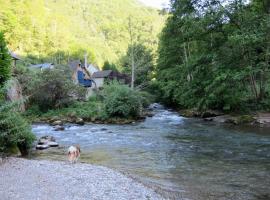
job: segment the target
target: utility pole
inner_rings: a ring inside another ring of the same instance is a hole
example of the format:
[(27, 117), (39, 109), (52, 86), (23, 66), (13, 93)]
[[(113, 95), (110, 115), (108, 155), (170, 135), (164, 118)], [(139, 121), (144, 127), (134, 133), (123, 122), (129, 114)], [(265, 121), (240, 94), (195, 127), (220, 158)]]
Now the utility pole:
[(87, 70), (87, 55), (88, 55), (86, 51), (84, 57), (84, 63), (85, 61), (84, 65)]
[(131, 53), (131, 65), (132, 69), (131, 74), (132, 72), (131, 88), (134, 89), (135, 73), (135, 68), (134, 55), (134, 51), (133, 38), (132, 29), (131, 18), (129, 15), (129, 31), (130, 37)]

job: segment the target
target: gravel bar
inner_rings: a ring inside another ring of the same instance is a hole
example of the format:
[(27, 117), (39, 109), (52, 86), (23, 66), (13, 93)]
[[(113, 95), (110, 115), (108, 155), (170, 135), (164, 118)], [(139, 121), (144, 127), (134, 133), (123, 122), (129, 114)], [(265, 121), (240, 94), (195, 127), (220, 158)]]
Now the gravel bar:
[(81, 200), (158, 200), (163, 198), (153, 190), (118, 172), (105, 167), (79, 163), (75, 164), (70, 164), (67, 162), (63, 162), (43, 160), (30, 160), (19, 158), (9, 158), (0, 165), (0, 199), (3, 200)]

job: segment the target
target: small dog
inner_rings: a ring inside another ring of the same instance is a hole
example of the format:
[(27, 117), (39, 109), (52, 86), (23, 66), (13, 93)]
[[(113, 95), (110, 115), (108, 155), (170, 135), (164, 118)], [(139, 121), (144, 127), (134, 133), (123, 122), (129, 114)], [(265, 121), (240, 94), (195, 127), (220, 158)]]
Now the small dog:
[(80, 146), (78, 145), (74, 146), (70, 146), (68, 149), (68, 159), (70, 163), (76, 163), (80, 156), (80, 151), (81, 153)]

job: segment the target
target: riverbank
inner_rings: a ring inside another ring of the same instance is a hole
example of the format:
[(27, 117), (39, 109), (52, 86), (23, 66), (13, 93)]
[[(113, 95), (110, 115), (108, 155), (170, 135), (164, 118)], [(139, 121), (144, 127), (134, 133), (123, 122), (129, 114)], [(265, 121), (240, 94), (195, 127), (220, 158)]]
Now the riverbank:
[(68, 123), (83, 125), (86, 123), (103, 124), (129, 124), (137, 122), (142, 121), (148, 116), (152, 116), (151, 112), (147, 110), (142, 113), (141, 116), (135, 117), (130, 117), (126, 118), (120, 117), (114, 117), (102, 118), (98, 116), (89, 117), (85, 117), (77, 114), (73, 114), (61, 115), (63, 114), (57, 115), (53, 115), (37, 116), (39, 115), (33, 116), (26, 116), (31, 123), (46, 123), (52, 125), (52, 126), (61, 125)]
[(43, 160), (39, 161), (35, 160), (30, 160), (19, 158), (9, 158), (0, 165), (0, 195), (2, 200), (20, 200), (37, 199), (41, 200), (45, 199), (56, 200), (68, 200), (105, 199), (103, 200), (119, 199), (158, 200), (163, 198), (154, 191), (131, 179), (116, 171), (104, 167), (78, 163), (76, 164), (70, 164), (66, 162), (50, 161)]
[(203, 111), (199, 111), (191, 109), (187, 109), (185, 110), (179, 110), (178, 113), (182, 116), (189, 118), (200, 118), (204, 120), (205, 121), (210, 121), (218, 123), (224, 123), (236, 125), (246, 125), (264, 127), (270, 127), (270, 113), (266, 112), (257, 112), (244, 114), (234, 113), (226, 113), (226, 114), (220, 111), (211, 110)]
[(53, 110), (44, 113), (37, 111), (30, 110), (24, 113), (24, 117), (26, 117), (30, 123), (45, 123), (50, 124), (53, 126), (58, 125), (62, 125), (68, 123), (83, 125), (86, 123), (103, 124), (130, 124), (136, 122), (143, 121), (146, 117), (153, 116), (152, 110), (145, 107), (136, 115), (130, 115), (126, 117), (122, 116), (111, 116), (105, 113), (104, 108), (97, 109), (95, 106), (82, 103), (82, 105), (75, 108), (65, 108)]

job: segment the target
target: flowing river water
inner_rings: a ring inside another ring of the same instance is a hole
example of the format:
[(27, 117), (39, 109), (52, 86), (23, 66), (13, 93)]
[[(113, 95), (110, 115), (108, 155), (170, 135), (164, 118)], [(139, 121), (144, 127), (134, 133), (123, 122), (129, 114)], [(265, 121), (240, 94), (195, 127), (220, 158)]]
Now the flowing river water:
[(270, 129), (265, 128), (239, 127), (207, 122), (197, 119), (189, 119), (181, 117), (175, 112), (156, 105), (153, 117), (148, 117), (145, 121), (127, 125), (112, 125), (90, 124), (82, 126), (68, 125), (64, 131), (54, 131), (54, 128), (46, 124), (33, 124), (32, 131), (39, 137), (51, 134), (62, 147), (41, 151), (33, 152), (33, 158), (39, 159), (66, 160), (66, 149), (73, 144), (80, 144), (82, 151), (80, 161), (109, 167), (130, 175), (143, 183), (163, 192), (165, 196), (174, 199), (198, 199), (206, 200), (210, 199), (253, 200), (270, 200)]

